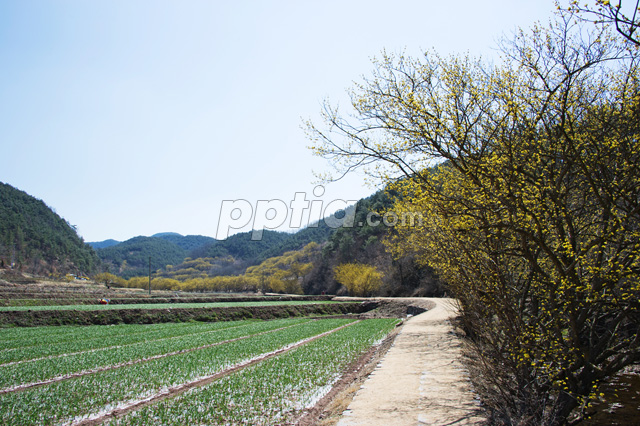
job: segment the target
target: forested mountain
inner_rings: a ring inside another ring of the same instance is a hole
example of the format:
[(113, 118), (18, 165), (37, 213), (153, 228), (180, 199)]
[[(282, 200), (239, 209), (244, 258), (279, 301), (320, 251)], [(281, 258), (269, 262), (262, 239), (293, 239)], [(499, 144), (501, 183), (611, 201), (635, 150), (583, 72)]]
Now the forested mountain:
[[(226, 268), (212, 270), (211, 274), (215, 276), (223, 273), (227, 275), (243, 274), (247, 267), (258, 264), (268, 258), (281, 255), (287, 251), (298, 250), (310, 242), (324, 243), (333, 230), (321, 222), (318, 226), (304, 229), (297, 233), (289, 233), (264, 230), (260, 240), (251, 240), (252, 232), (246, 232), (233, 235), (224, 240), (217, 240), (204, 236), (185, 236), (175, 233), (164, 233), (156, 234), (151, 237), (136, 237), (121, 243), (96, 250), (98, 255), (108, 265), (111, 272), (125, 278), (148, 274), (150, 256), (152, 272), (165, 269), (167, 265), (179, 265), (192, 259), (202, 258), (225, 259)], [(229, 262), (229, 258), (234, 260)]]
[(0, 181), (0, 267), (9, 267), (13, 264), (14, 268), (40, 275), (74, 273), (91, 274), (99, 268), (100, 261), (94, 250), (79, 237), (74, 227), (54, 212), (44, 202)]
[(156, 237), (171, 242), (175, 244), (184, 250), (188, 252), (195, 250), (207, 245), (214, 243), (216, 240), (210, 237), (199, 235), (190, 235), (184, 236), (178, 233), (166, 232), (162, 233), (155, 234), (151, 237)]
[(215, 240), (211, 243), (198, 249), (194, 250), (190, 253), (190, 257), (222, 257), (230, 255), (235, 258), (244, 260), (252, 263), (256, 263), (264, 259), (263, 253), (283, 243), (287, 239), (291, 237), (289, 233), (264, 230), (262, 233), (262, 238), (258, 240), (252, 240), (252, 232), (247, 232), (235, 234), (223, 240)]
[(262, 253), (258, 260), (263, 261), (269, 258), (282, 255), (284, 253), (289, 251), (298, 250), (303, 247), (312, 242), (321, 243), (328, 241), (331, 236), (335, 231), (335, 229), (328, 226), (324, 220), (319, 221), (319, 222), (312, 224), (308, 227), (302, 229), (295, 233), (291, 234), (277, 245), (268, 249)]
[[(114, 246), (98, 250), (99, 255), (110, 267), (111, 272), (125, 278), (148, 275), (150, 257), (153, 276), (159, 280), (156, 285), (164, 288), (197, 289), (234, 289), (267, 288), (273, 291), (278, 288), (295, 288), (310, 294), (345, 292), (345, 288), (336, 281), (334, 271), (337, 266), (347, 264), (369, 265), (380, 273), (382, 285), (376, 289), (375, 294), (395, 296), (406, 295), (441, 295), (444, 291), (441, 283), (430, 268), (419, 265), (410, 254), (394, 260), (382, 241), (394, 232), (393, 226), (387, 226), (379, 214), (391, 208), (394, 201), (386, 191), (379, 192), (328, 218), (294, 233), (289, 233), (264, 230), (260, 239), (252, 241), (252, 232), (239, 233), (222, 240), (201, 236), (185, 236), (175, 233), (162, 233), (147, 237), (137, 237)], [(299, 257), (307, 259), (302, 274), (298, 262), (289, 260)], [(292, 275), (295, 271), (296, 284), (288, 281)]]
[(108, 239), (103, 241), (97, 242), (88, 242), (87, 244), (97, 250), (98, 249), (110, 247), (116, 245), (120, 243), (121, 242), (113, 239)]
[(230, 256), (248, 261), (252, 264), (260, 263), (268, 258), (281, 255), (285, 252), (300, 249), (311, 242), (322, 243), (326, 242), (335, 229), (330, 228), (322, 219), (321, 221), (294, 233), (266, 230), (262, 231), (262, 238), (258, 240), (251, 240), (252, 232), (239, 233), (231, 236), (224, 240), (214, 240), (212, 243), (190, 252), (190, 257), (194, 258), (203, 257), (219, 257)]
[(147, 275), (149, 271), (149, 262), (151, 262), (151, 269), (154, 271), (164, 268), (168, 264), (180, 264), (187, 255), (187, 251), (180, 247), (176, 244), (159, 237), (149, 237), (139, 236), (113, 246), (97, 250), (98, 255), (107, 266), (111, 272), (125, 278)]
[(388, 296), (441, 296), (444, 292), (444, 286), (431, 268), (421, 266), (413, 255), (407, 255), (394, 259), (382, 241), (395, 233), (392, 217), (385, 219), (381, 215), (392, 209), (394, 201), (387, 191), (381, 190), (367, 198), (361, 200), (346, 214), (354, 214), (353, 218), (345, 221), (346, 225), (335, 229), (322, 249), (321, 255), (314, 259), (312, 270), (305, 278), (303, 285), (305, 293), (314, 294), (323, 291), (334, 294), (345, 290), (335, 279), (334, 268), (342, 264), (360, 264), (374, 266), (382, 275), (382, 285), (376, 294)]

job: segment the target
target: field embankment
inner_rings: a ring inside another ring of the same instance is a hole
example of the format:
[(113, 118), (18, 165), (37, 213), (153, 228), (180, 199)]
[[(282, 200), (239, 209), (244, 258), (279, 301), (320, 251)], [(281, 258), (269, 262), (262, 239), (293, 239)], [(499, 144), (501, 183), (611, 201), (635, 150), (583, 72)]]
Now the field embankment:
[(209, 322), (218, 321), (232, 321), (246, 319), (273, 319), (306, 316), (322, 316), (356, 314), (362, 314), (377, 307), (376, 303), (346, 302), (344, 303), (325, 303), (291, 304), (256, 306), (240, 306), (180, 308), (178, 303), (173, 308), (155, 309), (124, 309), (78, 310), (68, 309), (60, 310), (54, 309), (42, 310), (0, 311), (0, 326), (22, 326), (65, 325), (98, 325), (121, 324), (146, 324), (176, 322), (201, 321)]

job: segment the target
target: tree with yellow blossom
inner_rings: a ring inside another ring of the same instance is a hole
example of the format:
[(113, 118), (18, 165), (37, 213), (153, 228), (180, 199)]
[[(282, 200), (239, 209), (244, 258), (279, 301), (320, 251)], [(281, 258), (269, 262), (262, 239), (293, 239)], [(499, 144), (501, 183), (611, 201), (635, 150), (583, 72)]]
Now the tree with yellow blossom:
[(341, 174), (361, 167), (375, 179), (390, 186), (399, 195), (393, 211), (419, 213), (423, 220), (405, 226), (398, 224), (387, 246), (398, 255), (418, 252), (423, 262), (435, 268), (458, 300), (463, 319), (487, 374), (481, 384), (485, 401), (498, 419), (515, 424), (555, 425), (578, 421), (586, 414), (602, 383), (640, 358), (640, 84), (638, 48), (605, 26), (586, 27), (573, 14), (564, 12), (547, 27), (537, 26), (503, 43), (500, 66), (465, 56), (444, 58), (429, 52), (419, 59), (385, 53), (374, 64), (373, 76), (356, 85), (351, 94), (353, 111), (347, 116), (328, 104), (324, 110), (325, 126), (307, 123), (313, 151), (331, 162)]

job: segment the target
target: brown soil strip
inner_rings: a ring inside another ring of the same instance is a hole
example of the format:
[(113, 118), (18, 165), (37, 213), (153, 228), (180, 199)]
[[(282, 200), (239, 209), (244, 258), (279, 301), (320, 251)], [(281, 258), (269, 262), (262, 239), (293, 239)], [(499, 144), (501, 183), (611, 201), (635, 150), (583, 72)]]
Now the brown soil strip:
[(312, 407), (303, 411), (293, 423), (297, 426), (326, 426), (335, 425), (339, 418), (367, 378), (374, 370), (392, 345), (401, 328), (399, 324), (380, 344), (372, 347), (354, 362), (346, 368), (341, 377), (333, 386), (331, 390)]
[(13, 326), (89, 325), (130, 324), (144, 324), (176, 322), (201, 321), (205, 322), (232, 321), (244, 319), (271, 319), (318, 315), (360, 314), (377, 307), (377, 303), (349, 302), (342, 303), (321, 303), (261, 306), (190, 308), (165, 308), (141, 309), (135, 308), (127, 309), (85, 310), (58, 310), (54, 309), (42, 310), (0, 311), (0, 327)]
[(266, 353), (240, 363), (221, 371), (208, 376), (178, 385), (172, 387), (149, 397), (140, 400), (129, 402), (107, 412), (97, 414), (88, 418), (72, 423), (71, 426), (93, 426), (101, 424), (110, 419), (124, 416), (130, 412), (139, 410), (149, 405), (155, 404), (167, 398), (173, 398), (193, 388), (204, 386), (214, 381), (252, 365), (282, 354), (301, 346), (355, 324), (360, 321), (355, 321), (350, 323), (286, 346), (271, 352)]
[(159, 359), (209, 348), (249, 338), (257, 336), (282, 330), (290, 327), (294, 327), (301, 324), (297, 324), (289, 326), (283, 327), (276, 329), (227, 340), (201, 346), (148, 357), (111, 365), (55, 377), (41, 381), (23, 384), (7, 388), (0, 389), (0, 395), (24, 390), (59, 382), (65, 380), (77, 378), (96, 373), (113, 370), (124, 367)]

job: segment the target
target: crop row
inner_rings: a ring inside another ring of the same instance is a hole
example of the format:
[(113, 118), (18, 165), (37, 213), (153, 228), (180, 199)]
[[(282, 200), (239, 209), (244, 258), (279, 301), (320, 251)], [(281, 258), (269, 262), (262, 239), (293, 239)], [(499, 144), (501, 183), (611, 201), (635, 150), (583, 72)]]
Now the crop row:
[(234, 425), (260, 425), (291, 424), (304, 409), (311, 407), (330, 390), (332, 385), (339, 379), (344, 369), (360, 354), (387, 334), (394, 327), (396, 320), (366, 320), (297, 348), (283, 355), (272, 358), (216, 381), (204, 387), (191, 390), (176, 398), (165, 400), (130, 413), (123, 417), (112, 421), (111, 425), (148, 425), (152, 424), (173, 425), (197, 424)]
[[(123, 326), (106, 327), (102, 326), (74, 327), (77, 333), (72, 333), (68, 336), (60, 336), (60, 340), (46, 339), (47, 343), (37, 344), (33, 337), (29, 336), (22, 339), (22, 347), (8, 348), (0, 352), (0, 365), (12, 362), (23, 362), (44, 357), (65, 356), (86, 351), (106, 349), (111, 347), (127, 345), (163, 339), (171, 339), (176, 337), (210, 332), (225, 328), (234, 327), (248, 322), (224, 323), (194, 323), (170, 323), (147, 325), (131, 325), (129, 330)], [(56, 331), (55, 327), (39, 327), (48, 328), (50, 333)]]
[(281, 328), (285, 325), (293, 325), (311, 320), (305, 319), (296, 319), (288, 321), (244, 322), (241, 326), (229, 327), (229, 323), (219, 323), (219, 329), (208, 332), (141, 342), (133, 344), (105, 348), (101, 350), (82, 352), (63, 357), (45, 358), (18, 364), (0, 366), (0, 389), (47, 380), (53, 378), (90, 371), (107, 367), (119, 366), (136, 361), (160, 355), (182, 351), (253, 335)]
[(162, 332), (171, 329), (179, 330), (205, 325), (201, 323), (192, 322), (187, 323), (139, 324), (124, 324), (105, 326), (100, 325), (80, 327), (75, 325), (71, 326), (62, 326), (20, 327), (3, 329), (0, 335), (0, 353), (13, 349), (20, 349), (39, 346), (44, 347), (54, 344), (67, 343), (97, 339), (108, 339), (119, 336), (143, 333), (143, 334), (152, 333), (158, 330)]
[[(1, 424), (14, 425), (41, 424), (46, 425), (72, 422), (127, 403), (156, 394), (165, 389), (208, 376), (242, 362), (349, 323), (347, 319), (326, 319), (310, 321), (270, 333), (258, 334), (249, 339), (236, 340), (227, 343), (165, 357), (57, 382), (17, 392), (11, 392), (0, 395), (0, 411), (3, 415)], [(264, 322), (274, 328), (295, 324), (295, 319)]]

